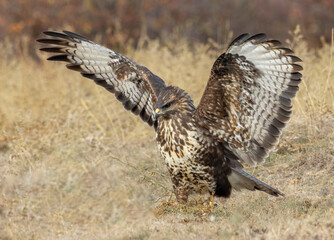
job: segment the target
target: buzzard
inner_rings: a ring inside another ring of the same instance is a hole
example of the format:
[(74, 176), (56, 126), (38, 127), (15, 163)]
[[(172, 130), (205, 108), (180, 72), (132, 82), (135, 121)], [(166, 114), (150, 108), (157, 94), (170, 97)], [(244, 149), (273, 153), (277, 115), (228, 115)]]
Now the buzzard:
[(290, 49), (282, 47), (278, 40), (266, 40), (266, 35), (262, 33), (256, 35), (242, 34), (231, 43), (226, 51), (214, 62), (206, 88), (197, 108), (187, 92), (175, 86), (167, 86), (164, 81), (149, 70), (123, 55), (97, 44), (78, 34), (66, 31), (61, 32), (45, 31), (46, 38), (36, 40), (50, 46), (39, 50), (56, 53), (47, 60), (68, 62), (67, 68), (80, 72), (82, 76), (93, 80), (98, 84), (114, 94), (126, 109), (137, 115), (155, 129), (157, 145), (166, 164), (171, 178), (176, 199), (180, 203), (186, 203), (190, 194), (195, 193), (221, 197), (229, 197), (233, 189), (261, 190), (274, 196), (284, 195), (280, 191), (270, 186), (244, 171), (241, 162), (251, 165), (262, 162), (277, 143), (282, 130), (290, 119), (292, 107), (291, 99), (296, 95), (302, 76), (299, 72), (303, 68), (295, 62), (302, 62)]

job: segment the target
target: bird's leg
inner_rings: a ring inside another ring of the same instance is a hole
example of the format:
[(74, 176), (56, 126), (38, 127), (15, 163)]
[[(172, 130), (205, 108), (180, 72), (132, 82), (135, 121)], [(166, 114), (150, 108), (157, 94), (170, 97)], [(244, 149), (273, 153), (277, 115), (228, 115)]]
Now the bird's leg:
[(174, 189), (174, 193), (178, 202), (179, 203), (183, 204), (187, 203), (189, 192), (189, 190), (185, 187), (180, 186), (176, 187), (175, 185)]
[(209, 206), (212, 207), (214, 206), (214, 198), (215, 192), (214, 190), (211, 194), (209, 202)]

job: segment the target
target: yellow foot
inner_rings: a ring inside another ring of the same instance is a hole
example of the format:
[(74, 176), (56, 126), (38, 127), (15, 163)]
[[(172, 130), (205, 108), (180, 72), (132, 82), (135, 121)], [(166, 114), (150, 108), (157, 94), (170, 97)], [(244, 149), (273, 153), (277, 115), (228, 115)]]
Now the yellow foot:
[(214, 203), (214, 198), (215, 192), (212, 192), (210, 197), (209, 204), (210, 212), (213, 213), (214, 211), (215, 204)]
[(214, 198), (215, 192), (212, 192), (211, 195), (209, 203), (209, 206), (213, 207), (214, 205)]

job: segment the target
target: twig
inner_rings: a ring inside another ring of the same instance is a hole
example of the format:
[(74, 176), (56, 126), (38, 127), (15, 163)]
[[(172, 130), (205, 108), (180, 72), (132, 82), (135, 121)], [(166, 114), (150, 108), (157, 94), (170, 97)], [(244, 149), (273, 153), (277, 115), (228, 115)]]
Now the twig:
[(133, 169), (134, 169), (140, 173), (140, 175), (141, 175), (147, 179), (152, 183), (168, 191), (172, 191), (170, 189), (160, 183), (156, 182), (153, 178), (145, 174), (144, 174), (142, 170), (135, 166), (125, 162), (118, 158), (112, 155), (111, 156), (112, 159), (117, 161), (123, 164), (132, 168)]

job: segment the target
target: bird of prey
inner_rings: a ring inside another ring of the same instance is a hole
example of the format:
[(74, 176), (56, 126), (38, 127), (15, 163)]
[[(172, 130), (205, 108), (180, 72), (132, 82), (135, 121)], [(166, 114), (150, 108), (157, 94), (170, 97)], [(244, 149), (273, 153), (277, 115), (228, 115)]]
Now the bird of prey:
[(167, 86), (164, 81), (149, 70), (123, 55), (93, 42), (78, 34), (66, 31), (61, 32), (45, 31), (46, 38), (36, 40), (49, 46), (40, 50), (57, 54), (47, 60), (68, 62), (67, 68), (77, 71), (114, 94), (126, 109), (137, 115), (155, 129), (158, 148), (168, 168), (176, 198), (179, 203), (186, 203), (189, 195), (195, 193), (228, 198), (233, 189), (261, 190), (274, 196), (284, 195), (283, 193), (244, 171), (242, 163), (253, 165), (263, 162), (278, 141), (281, 132), (291, 117), (292, 105), (291, 99), (295, 96), (302, 77), (300, 73), (302, 67), (295, 62), (302, 62), (291, 49), (282, 47), (278, 40), (267, 40), (264, 33), (254, 35), (242, 34), (231, 43), (225, 52), (214, 62), (206, 88), (197, 108), (187, 92), (175, 86)]

